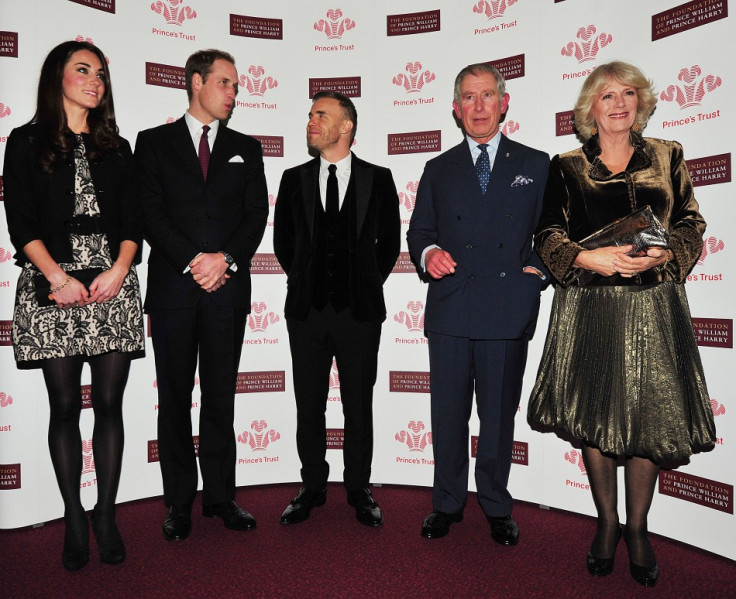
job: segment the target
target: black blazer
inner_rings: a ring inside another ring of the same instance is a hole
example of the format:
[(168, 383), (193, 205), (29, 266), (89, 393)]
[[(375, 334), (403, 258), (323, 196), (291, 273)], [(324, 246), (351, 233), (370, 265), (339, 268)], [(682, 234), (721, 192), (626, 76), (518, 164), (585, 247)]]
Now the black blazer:
[[(28, 261), (21, 249), (31, 241), (41, 240), (55, 261), (62, 263), (73, 263), (69, 223), (73, 215), (75, 167), (72, 158), (56, 166), (51, 174), (42, 171), (38, 162), (38, 127), (34, 124), (27, 124), (12, 130), (7, 143), (4, 166), (5, 207), (11, 241), (16, 249), (15, 260), (19, 266)], [(142, 226), (141, 206), (133, 185), (134, 175), (134, 162), (128, 141), (122, 140), (124, 144), (117, 150), (103, 155), (95, 160), (89, 160), (90, 171), (100, 211), (102, 229), (106, 236), (113, 261), (117, 258), (122, 241), (129, 240), (138, 244), (139, 248), (136, 261), (140, 261)], [(94, 142), (85, 134), (85, 145), (89, 151)]]
[(244, 308), (249, 312), (251, 288), (249, 266), (263, 236), (269, 209), (261, 146), (257, 140), (228, 128), (221, 122), (212, 150), (206, 183), (185, 119), (181, 118), (176, 122), (140, 132), (136, 143), (135, 154), (144, 218), (144, 234), (151, 247), (148, 265), (148, 282), (144, 308), (148, 310), (185, 308), (194, 306), (204, 292), (185, 270), (189, 262), (199, 253), (225, 251), (235, 259), (238, 269), (223, 287), (212, 293), (213, 300), (222, 305)]
[[(400, 250), (400, 222), (398, 198), (391, 170), (363, 161), (353, 154), (350, 183), (356, 186), (356, 202), (351, 204), (349, 240), (349, 297), (351, 314), (356, 321), (385, 320), (386, 312), (382, 286), (394, 266)], [(282, 175), (275, 211), (273, 244), (276, 257), (289, 278), (285, 309), (286, 318), (305, 319), (310, 309), (311, 293), (311, 269), (313, 257), (315, 219), (320, 159), (316, 158), (304, 164), (287, 170)]]

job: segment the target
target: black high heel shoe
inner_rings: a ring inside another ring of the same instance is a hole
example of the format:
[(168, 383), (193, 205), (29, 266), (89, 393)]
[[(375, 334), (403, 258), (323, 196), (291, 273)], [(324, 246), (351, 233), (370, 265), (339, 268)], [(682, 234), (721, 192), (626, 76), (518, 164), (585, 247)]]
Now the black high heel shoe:
[(126, 557), (126, 550), (118, 529), (114, 521), (114, 511), (112, 520), (103, 528), (101, 524), (101, 519), (98, 513), (98, 506), (94, 507), (92, 515), (92, 528), (97, 542), (100, 560), (104, 563), (114, 565), (122, 563)]
[(587, 557), (587, 568), (590, 574), (597, 576), (605, 576), (610, 574), (613, 570), (614, 566), (615, 554), (618, 543), (622, 535), (622, 530), (620, 525), (618, 525), (613, 550), (611, 557), (597, 557), (588, 552)]
[(64, 546), (62, 554), (62, 562), (65, 569), (69, 571), (78, 571), (88, 563), (90, 555), (89, 546), (89, 524), (87, 520), (86, 514), (83, 509), (76, 517), (83, 521), (83, 525), (80, 521), (81, 540), (74, 532), (71, 522), (72, 519), (65, 514), (64, 520), (65, 524), (65, 531)]
[[(634, 562), (631, 556), (631, 541), (628, 529), (623, 538), (624, 539), (629, 549), (629, 565), (630, 573), (633, 579), (640, 584), (646, 587), (652, 587), (656, 585), (658, 579), (659, 569), (655, 559), (654, 565), (648, 566), (639, 565)], [(641, 533), (646, 537), (646, 530)]]

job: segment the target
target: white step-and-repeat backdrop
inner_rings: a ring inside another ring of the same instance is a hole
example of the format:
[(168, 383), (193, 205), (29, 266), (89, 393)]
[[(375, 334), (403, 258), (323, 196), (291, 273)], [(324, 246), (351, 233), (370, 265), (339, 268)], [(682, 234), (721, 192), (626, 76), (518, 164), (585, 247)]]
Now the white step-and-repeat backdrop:
[[(86, 39), (101, 47), (108, 56), (121, 134), (133, 143), (138, 131), (181, 117), (187, 105), (183, 69), (187, 56), (200, 48), (218, 47), (235, 55), (241, 86), (230, 127), (261, 139), (272, 206), (283, 169), (307, 161), (304, 131), (312, 93), (334, 87), (353, 97), (360, 117), (355, 152), (367, 160), (391, 167), (397, 185), (404, 232), (408, 225), (424, 163), (462, 138), (450, 112), (455, 73), (470, 62), (491, 61), (505, 74), (512, 102), (502, 130), (511, 138), (554, 154), (579, 146), (571, 128), (571, 111), (584, 77), (600, 64), (617, 58), (635, 63), (656, 83), (659, 102), (645, 135), (681, 141), (708, 227), (703, 253), (687, 285), (718, 431), (718, 444), (713, 452), (694, 456), (689, 464), (661, 474), (650, 518), (650, 530), (735, 559), (736, 555), (733, 487), (736, 469), (732, 443), (736, 442), (733, 330), (736, 267), (731, 252), (736, 208), (732, 202), (731, 153), (736, 132), (736, 99), (732, 49), (736, 33), (726, 0), (616, 0), (435, 0), (313, 1), (217, 0), (0, 0), (0, 157), (10, 130), (32, 118), (40, 64), (53, 45), (68, 39)], [(299, 467), (295, 444), (295, 413), (284, 311), (285, 279), (272, 254), (272, 215), (254, 266), (253, 295), (236, 396), (237, 480), (239, 485), (299, 481)], [(384, 325), (375, 398), (374, 482), (431, 486), (433, 465), (427, 348), (422, 326), (426, 290), (409, 263), (404, 242), (402, 257), (386, 286), (388, 316)], [(9, 337), (18, 269), (10, 258), (13, 252), (3, 221), (0, 238), (0, 528), (12, 528), (56, 518), (63, 514), (46, 443), (48, 405), (40, 371), (16, 371)], [(534, 379), (546, 329), (552, 290), (546, 290), (531, 352), (517, 425), (511, 488), (516, 498), (586, 514), (595, 513), (580, 452), (553, 435), (534, 432), (526, 424), (526, 401)], [(156, 440), (157, 393), (151, 344), (146, 358), (134, 362), (124, 404), (126, 443), (119, 502), (161, 494)], [(327, 409), (332, 480), (341, 479), (342, 420), (338, 371), (334, 370)], [(92, 508), (96, 499), (92, 409), (84, 409), (81, 420), (84, 455), (82, 490), (85, 507)], [(191, 416), (198, 421), (198, 390), (195, 386)], [(145, 286), (145, 263), (138, 268)]]

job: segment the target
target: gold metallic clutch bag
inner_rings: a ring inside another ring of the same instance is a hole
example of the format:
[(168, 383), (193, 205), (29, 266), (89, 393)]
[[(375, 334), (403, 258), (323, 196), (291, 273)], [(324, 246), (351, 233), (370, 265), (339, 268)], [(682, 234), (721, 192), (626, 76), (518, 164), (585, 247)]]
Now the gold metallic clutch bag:
[[(669, 234), (654, 214), (649, 204), (630, 214), (611, 222), (585, 238), (577, 242), (587, 250), (591, 250), (602, 247), (633, 245), (632, 251), (628, 252), (628, 256), (636, 256), (645, 255), (647, 248), (652, 247), (668, 248)], [(568, 274), (563, 282), (563, 286), (567, 286), (576, 281), (578, 285), (583, 286), (590, 283), (594, 278), (602, 276), (593, 272), (574, 267)]]

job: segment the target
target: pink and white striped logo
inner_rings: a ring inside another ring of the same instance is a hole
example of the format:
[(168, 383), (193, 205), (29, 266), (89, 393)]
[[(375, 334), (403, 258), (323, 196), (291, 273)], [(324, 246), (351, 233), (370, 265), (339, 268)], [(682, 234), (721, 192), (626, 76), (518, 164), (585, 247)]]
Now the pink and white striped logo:
[(269, 325), (279, 322), (280, 316), (273, 311), (269, 311), (265, 302), (253, 302), (251, 305), (251, 312), (248, 316), (248, 325), (251, 331), (256, 332), (265, 332)]
[(83, 459), (82, 475), (87, 474), (95, 472), (95, 465), (93, 451), (93, 445), (92, 439), (87, 440), (82, 440), (82, 461)]
[(271, 443), (278, 441), (281, 437), (280, 433), (273, 429), (269, 429), (266, 420), (255, 420), (250, 425), (251, 431), (243, 431), (237, 438), (238, 442), (250, 447), (251, 451), (265, 451)]
[(193, 21), (197, 16), (197, 12), (188, 6), (185, 6), (183, 0), (156, 0), (150, 7), (152, 11), (157, 14), (162, 15), (167, 24), (178, 26), (182, 26), (183, 22), (188, 19)]
[(398, 194), (399, 204), (408, 212), (413, 212), (416, 201), (416, 194), (418, 189), (419, 181), (409, 181), (405, 186), (405, 191), (400, 191)]
[(264, 96), (268, 90), (278, 87), (278, 81), (274, 78), (270, 76), (265, 76), (265, 71), (262, 65), (250, 65), (248, 71), (248, 75), (242, 74), (239, 79), (239, 85), (245, 88), (251, 96)]
[(661, 100), (667, 102), (676, 102), (682, 109), (694, 106), (700, 105), (702, 100), (707, 93), (714, 91), (722, 85), (722, 80), (720, 76), (709, 74), (704, 76), (700, 65), (693, 65), (688, 68), (683, 68), (679, 71), (677, 79), (680, 83), (669, 85), (660, 95)]
[(422, 301), (416, 300), (418, 301), (409, 301), (406, 306), (407, 310), (403, 310), (394, 315), (394, 321), (404, 325), (408, 331), (415, 331), (420, 332), (424, 330), (424, 305)]
[(346, 17), (344, 19), (342, 9), (329, 9), (326, 14), (327, 19), (320, 19), (315, 22), (313, 27), (316, 31), (324, 33), (328, 39), (341, 39), (345, 32), (355, 28), (356, 22)]
[(434, 81), (436, 78), (435, 74), (428, 70), (424, 70), (420, 61), (406, 63), (405, 68), (406, 74), (400, 73), (395, 76), (392, 80), (394, 85), (405, 88), (406, 93), (413, 93), (421, 91), (425, 84)]
[(613, 39), (611, 35), (603, 32), (598, 33), (596, 26), (592, 24), (585, 27), (580, 27), (576, 34), (577, 41), (569, 41), (561, 50), (561, 56), (574, 57), (578, 63), (594, 60), (601, 49), (611, 44)]
[(12, 396), (8, 395), (4, 392), (0, 392), (0, 408), (4, 408), (9, 406), (13, 404), (13, 400)]
[(519, 0), (480, 0), (473, 6), (473, 13), (482, 14), (486, 16), (488, 20), (493, 20), (491, 19), (502, 17), (507, 9), (509, 7), (516, 3)]
[(405, 445), (411, 452), (423, 452), (427, 446), (432, 444), (432, 435), (431, 431), (425, 431), (425, 425), (422, 420), (416, 421), (412, 420), (407, 423), (407, 428), (396, 433), (394, 437), (396, 441)]
[(579, 470), (580, 475), (587, 475), (587, 473), (582, 454), (580, 451), (573, 449), (565, 453), (564, 459), (571, 464), (575, 465)]

